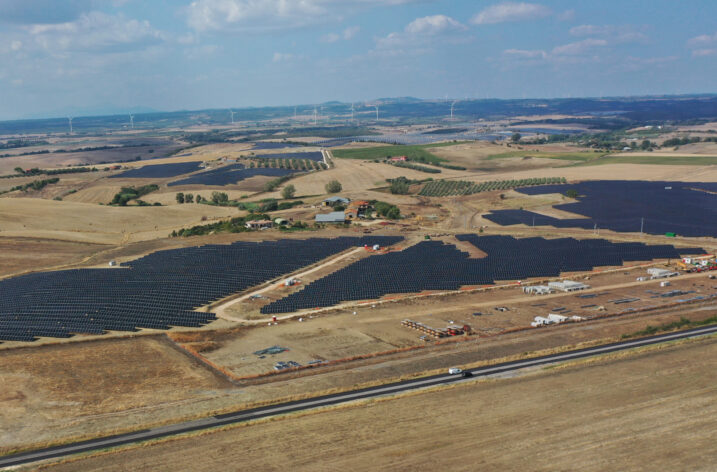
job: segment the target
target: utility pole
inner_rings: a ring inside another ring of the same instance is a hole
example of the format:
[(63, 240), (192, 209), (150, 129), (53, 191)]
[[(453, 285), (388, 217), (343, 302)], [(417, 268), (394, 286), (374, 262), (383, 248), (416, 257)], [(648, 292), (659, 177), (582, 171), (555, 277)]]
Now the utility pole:
[(641, 227), (640, 234), (643, 235), (644, 223), (644, 218), (645, 217), (641, 218)]

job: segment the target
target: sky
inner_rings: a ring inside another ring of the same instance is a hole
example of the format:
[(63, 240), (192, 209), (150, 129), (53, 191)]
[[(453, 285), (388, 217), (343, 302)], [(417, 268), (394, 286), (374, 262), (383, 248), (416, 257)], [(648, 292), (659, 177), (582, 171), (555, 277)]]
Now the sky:
[(716, 93), (717, 59), (717, 3), (712, 0), (553, 0), (535, 1), (437, 0), (0, 0), (0, 119), (112, 113), (152, 109), (161, 111), (319, 103), (334, 100), (358, 103), (384, 97), (455, 98), (535, 98), (704, 93)]

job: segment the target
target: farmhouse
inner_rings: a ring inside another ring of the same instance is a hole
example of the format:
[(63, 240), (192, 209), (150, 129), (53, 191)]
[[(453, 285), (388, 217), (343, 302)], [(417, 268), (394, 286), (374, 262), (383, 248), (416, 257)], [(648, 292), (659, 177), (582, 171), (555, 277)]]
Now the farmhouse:
[(273, 222), (270, 220), (253, 220), (245, 222), (245, 226), (246, 228), (255, 230), (268, 229), (273, 227)]
[(322, 203), (323, 206), (330, 206), (332, 207), (338, 205), (347, 205), (350, 203), (350, 199), (345, 198), (336, 196), (337, 197), (332, 197), (325, 199)]
[(346, 221), (346, 217), (343, 211), (333, 212), (325, 214), (320, 214), (316, 215), (315, 220), (316, 224), (317, 223), (344, 224)]

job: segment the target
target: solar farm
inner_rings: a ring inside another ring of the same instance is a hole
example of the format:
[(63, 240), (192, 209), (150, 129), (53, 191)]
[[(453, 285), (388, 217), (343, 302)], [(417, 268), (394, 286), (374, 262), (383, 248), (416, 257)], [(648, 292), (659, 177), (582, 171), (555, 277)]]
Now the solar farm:
[(237, 242), (230, 245), (210, 245), (157, 252), (112, 269), (84, 269), (36, 273), (0, 281), (0, 292), (4, 295), (0, 303), (0, 341), (32, 341), (39, 337), (69, 337), (74, 334), (101, 334), (107, 331), (134, 331), (140, 328), (167, 329), (172, 326), (199, 327), (215, 319), (215, 314), (192, 311), (199, 307), (312, 264), (349, 248), (371, 244), (389, 245), (398, 242), (402, 237), (344, 237), (329, 239), (284, 240), (257, 243)]
[(584, 216), (584, 218), (560, 219), (522, 210), (494, 210), (483, 217), (502, 226), (521, 224), (527, 225), (550, 226), (558, 228), (607, 229), (619, 232), (658, 234), (670, 233), (688, 237), (717, 236), (717, 183), (659, 181), (655, 182), (637, 181), (587, 181), (574, 184), (552, 185), (516, 189), (521, 193), (528, 195), (563, 193), (572, 188), (578, 193), (577, 202), (557, 205), (557, 209)]
[(198, 173), (183, 179), (169, 183), (168, 186), (192, 185), (223, 186), (230, 185), (257, 176), (262, 176), (279, 177), (298, 172), (298, 170), (263, 167), (247, 168), (242, 164), (237, 163)]
[(602, 239), (578, 240), (570, 238), (551, 239), (535, 238), (516, 239), (508, 236), (479, 236), (472, 234), (457, 235), (457, 240), (468, 242), (488, 255), (484, 258), (473, 259), (453, 245), (437, 241), (424, 241), (404, 250), (366, 258), (327, 276), (282, 299), (262, 307), (261, 312), (267, 314), (283, 313), (318, 307), (327, 307), (350, 301), (377, 299), (389, 294), (402, 293), (416, 293), (427, 290), (458, 290), (461, 286), (478, 285), (492, 285), (498, 280), (519, 280), (534, 277), (556, 277), (565, 272), (591, 271), (597, 266), (619, 266), (628, 261), (650, 261), (656, 259), (679, 259), (681, 254), (700, 254), (705, 252), (700, 248), (676, 248), (669, 245), (647, 245), (640, 243), (615, 243)]
[(322, 152), (318, 151), (312, 151), (310, 152), (299, 152), (283, 153), (261, 154), (253, 157), (264, 159), (306, 159), (311, 160), (317, 162), (323, 162), (323, 156)]
[(166, 178), (175, 177), (200, 170), (199, 162), (189, 162), (181, 163), (173, 163), (153, 165), (149, 165), (133, 169), (109, 177), (112, 178), (143, 178), (147, 179), (156, 178)]

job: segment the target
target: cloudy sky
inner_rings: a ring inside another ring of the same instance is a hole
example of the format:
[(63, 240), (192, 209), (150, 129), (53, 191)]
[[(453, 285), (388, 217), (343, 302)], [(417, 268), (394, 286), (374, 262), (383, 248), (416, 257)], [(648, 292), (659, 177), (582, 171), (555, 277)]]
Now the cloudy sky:
[(717, 60), (717, 3), (712, 0), (556, 0), (508, 2), (481, 0), (0, 0), (0, 119), (6, 119), (96, 112), (101, 113), (141, 108), (168, 110), (318, 103), (329, 100), (358, 101), (395, 96), (481, 98), (593, 96), (716, 92)]

